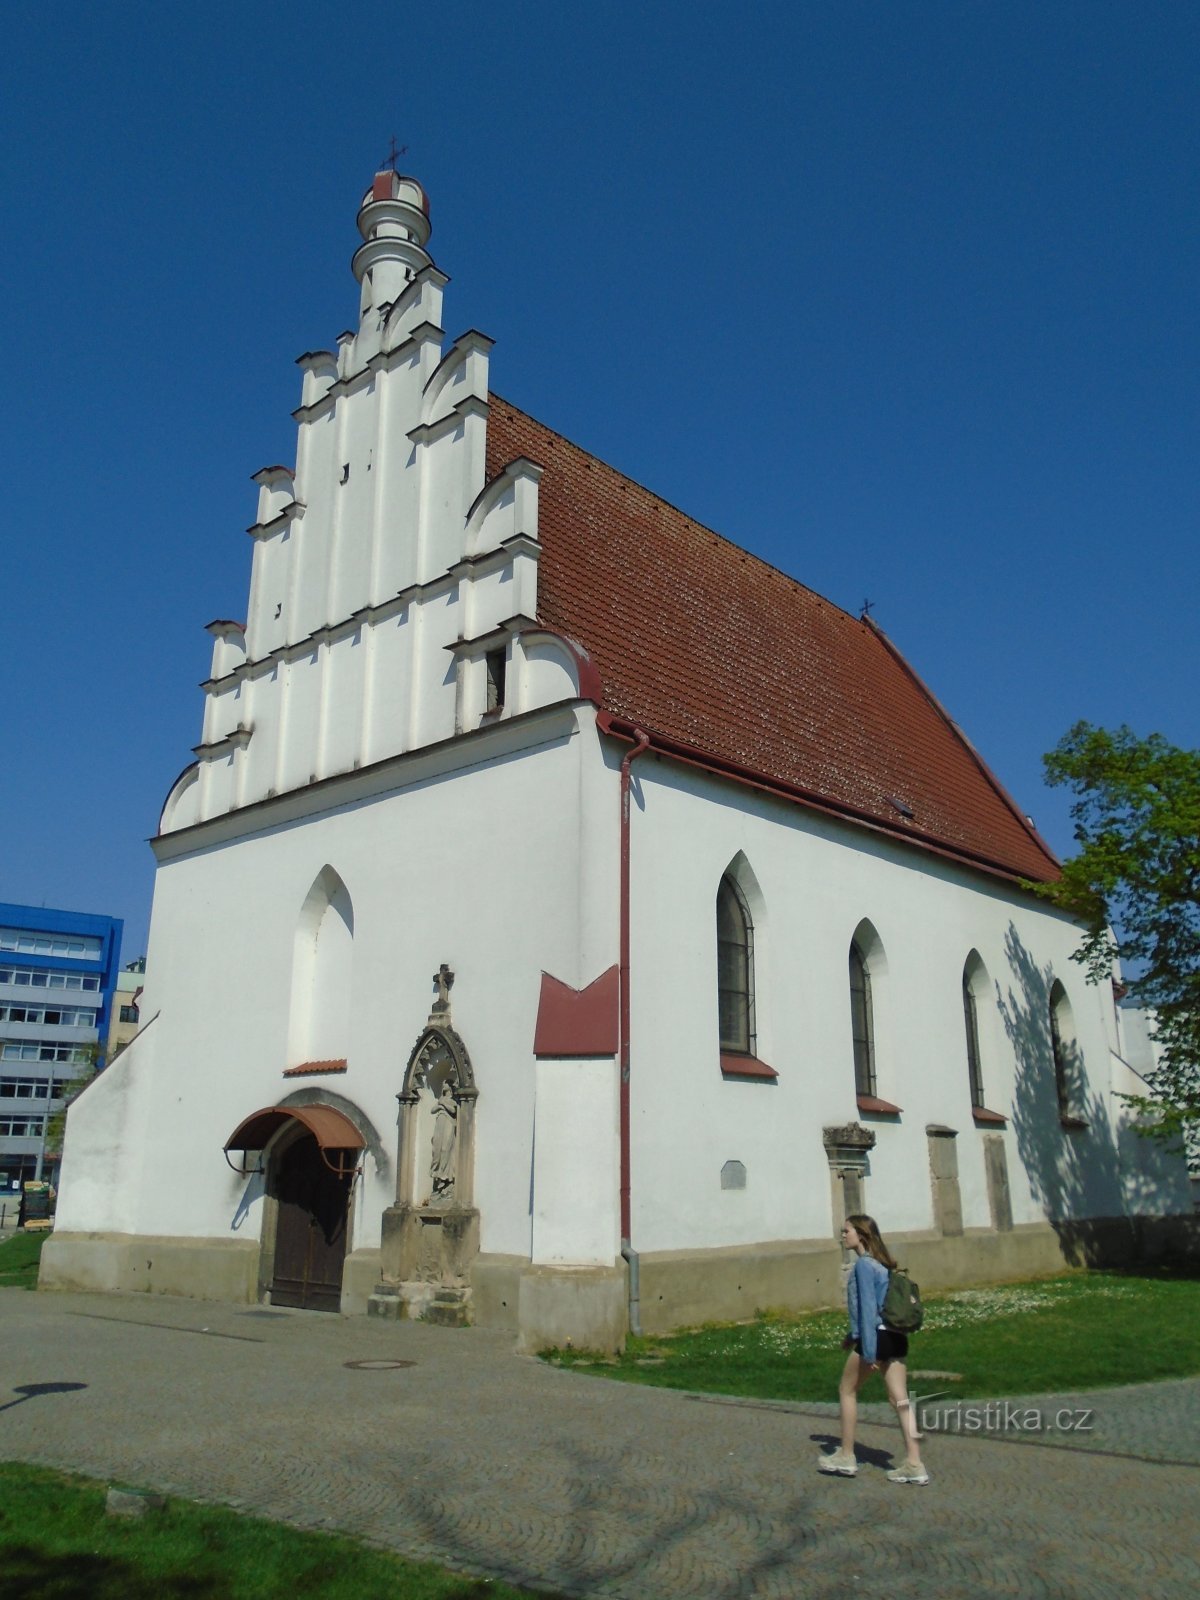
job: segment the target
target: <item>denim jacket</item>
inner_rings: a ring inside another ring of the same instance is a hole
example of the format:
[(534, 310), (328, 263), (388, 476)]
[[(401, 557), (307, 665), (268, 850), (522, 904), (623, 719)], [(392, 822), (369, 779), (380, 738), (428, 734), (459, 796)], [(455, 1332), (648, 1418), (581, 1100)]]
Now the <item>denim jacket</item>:
[(847, 1283), (847, 1295), (851, 1337), (859, 1341), (862, 1359), (870, 1364), (877, 1359), (877, 1335), (882, 1319), (882, 1306), (887, 1291), (890, 1275), (886, 1266), (864, 1253), (856, 1258)]

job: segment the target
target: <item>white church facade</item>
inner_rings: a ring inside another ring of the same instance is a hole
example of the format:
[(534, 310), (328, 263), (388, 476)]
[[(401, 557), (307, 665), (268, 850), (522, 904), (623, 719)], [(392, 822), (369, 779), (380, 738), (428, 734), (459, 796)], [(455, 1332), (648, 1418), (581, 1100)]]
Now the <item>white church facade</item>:
[(626, 1333), (838, 1299), (842, 1214), (869, 1209), (924, 1283), (977, 1282), (1144, 1244), (1189, 1208), (1186, 1172), (1129, 1129), (1118, 1094), (1141, 1085), (1124, 1058), (1119, 1006), (1072, 961), (1078, 930), (1024, 887), (1057, 871), (1049, 850), (882, 632), (730, 544), (491, 392), (487, 337), (442, 335), (444, 277), (429, 257), (429, 202), (416, 180), (382, 171), (358, 209), (360, 314), (334, 350), (304, 354), (295, 466), (261, 470), (246, 621), (215, 621), (201, 741), (162, 810), (141, 1034), (70, 1110), (56, 1230), (43, 1256), (42, 1284), (161, 1292), (509, 1326), (525, 1344), (618, 1345)]

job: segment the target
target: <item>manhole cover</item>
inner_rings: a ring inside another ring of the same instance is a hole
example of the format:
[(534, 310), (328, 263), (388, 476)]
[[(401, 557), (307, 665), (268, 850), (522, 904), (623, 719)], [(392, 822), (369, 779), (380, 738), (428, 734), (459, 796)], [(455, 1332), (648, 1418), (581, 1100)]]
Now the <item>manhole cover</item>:
[(383, 1359), (372, 1358), (344, 1362), (344, 1366), (349, 1369), (358, 1370), (377, 1371), (410, 1368), (416, 1365), (416, 1361), (399, 1359)]

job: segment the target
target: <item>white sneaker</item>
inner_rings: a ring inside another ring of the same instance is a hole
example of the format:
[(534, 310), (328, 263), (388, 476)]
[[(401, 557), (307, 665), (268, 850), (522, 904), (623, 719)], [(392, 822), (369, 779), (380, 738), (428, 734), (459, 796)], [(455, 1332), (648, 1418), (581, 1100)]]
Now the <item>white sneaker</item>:
[(852, 1453), (839, 1450), (831, 1454), (819, 1456), (817, 1464), (818, 1470), (827, 1474), (853, 1477), (857, 1474), (858, 1468), (856, 1459)]
[(910, 1483), (920, 1485), (928, 1484), (930, 1480), (929, 1474), (922, 1464), (913, 1465), (905, 1463), (898, 1468), (888, 1472), (887, 1477), (889, 1482), (901, 1484)]

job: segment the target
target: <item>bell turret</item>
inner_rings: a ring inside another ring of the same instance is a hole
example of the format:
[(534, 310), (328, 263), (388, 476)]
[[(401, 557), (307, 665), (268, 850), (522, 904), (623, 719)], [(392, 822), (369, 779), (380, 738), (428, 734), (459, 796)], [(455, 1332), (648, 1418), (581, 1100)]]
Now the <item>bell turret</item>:
[(357, 220), (364, 242), (352, 258), (352, 269), (361, 286), (360, 318), (371, 309), (397, 300), (418, 272), (432, 263), (425, 249), (431, 233), (428, 198), (419, 182), (388, 168), (377, 172), (360, 205)]

